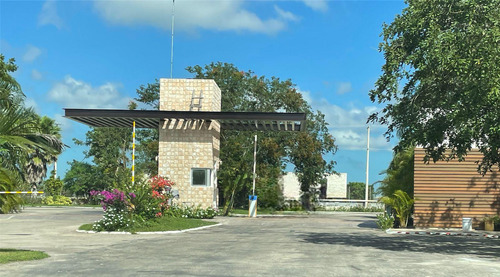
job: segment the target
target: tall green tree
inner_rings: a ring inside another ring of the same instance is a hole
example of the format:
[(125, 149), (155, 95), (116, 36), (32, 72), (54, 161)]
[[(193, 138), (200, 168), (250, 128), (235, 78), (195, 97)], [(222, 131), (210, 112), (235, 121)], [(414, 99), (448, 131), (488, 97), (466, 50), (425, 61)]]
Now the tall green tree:
[[(347, 185), (348, 195), (348, 199), (352, 199), (363, 200), (365, 199), (365, 195), (366, 187), (364, 182), (349, 182)], [(369, 192), (369, 200), (372, 200), (374, 197), (374, 185), (372, 184), (368, 186)]]
[[(88, 150), (84, 153), (86, 158), (92, 158), (93, 165), (96, 167), (92, 170), (95, 180), (99, 180), (102, 189), (118, 188), (127, 189), (131, 184), (130, 154), (132, 141), (132, 128), (116, 128), (100, 127), (98, 128), (93, 128), (86, 133), (86, 141), (81, 141), (76, 139), (74, 140), (77, 145), (83, 145), (88, 147)], [(72, 163), (71, 166), (82, 166), (77, 163)], [(75, 168), (75, 172), (79, 172)]]
[[(329, 134), (324, 117), (320, 112), (314, 112), (295, 87), (291, 80), (284, 80), (274, 77), (257, 76), (251, 71), (244, 72), (231, 64), (218, 62), (203, 66), (188, 67), (187, 70), (195, 75), (195, 78), (206, 79), (214, 79), (222, 91), (222, 111), (297, 112), (305, 112), (309, 119), (307, 123), (308, 128), (307, 132), (296, 134), (292, 133), (266, 132), (259, 133), (260, 141), (266, 143), (259, 143), (259, 149), (257, 155), (258, 167), (257, 190), (259, 199), (263, 198), (262, 192), (281, 192), (278, 188), (278, 180), (286, 163), (290, 161), (294, 164), (301, 185), (303, 206), (307, 209), (311, 208), (310, 201), (316, 199), (318, 194), (321, 180), (329, 173), (333, 172), (333, 162), (327, 162), (323, 159), (324, 155), (336, 153), (336, 148), (333, 137)], [(226, 171), (233, 171), (238, 176), (248, 173), (252, 163), (252, 152), (246, 149), (252, 146), (253, 134), (244, 132), (223, 130), (221, 136), (221, 159), (225, 162), (221, 165), (220, 172), (223, 177)], [(221, 178), (221, 188), (230, 184)], [(242, 194), (246, 196), (250, 191), (242, 190)], [(236, 144), (243, 145), (238, 149), (233, 149)]]
[[(138, 129), (136, 137), (136, 167), (137, 171), (152, 177), (158, 174), (158, 163), (157, 159), (159, 148), (159, 134), (158, 129)], [(142, 85), (136, 90), (137, 94), (137, 98), (135, 100), (147, 105), (149, 109), (158, 110), (159, 108), (159, 82), (156, 78), (155, 82), (146, 85)]]
[(91, 190), (102, 190), (107, 189), (106, 184), (100, 182), (100, 179), (95, 177), (99, 177), (99, 173), (95, 171), (97, 171), (97, 166), (85, 162), (73, 160), (69, 164), (71, 168), (67, 171), (63, 180), (65, 190), (78, 197), (87, 196)]
[(370, 94), (371, 101), (387, 104), (382, 110), (370, 116), (369, 120), (389, 125), (386, 134), (389, 139), (396, 130), (400, 135), (399, 150), (418, 145), (425, 146), (427, 155), (425, 160), (434, 159), (462, 158), (473, 148), (477, 146), (484, 156), (479, 168), (483, 173), (500, 163), (500, 0), (443, 1), (439, 0), (406, 0), (407, 7), (396, 17), (392, 23), (383, 27), (383, 41), (380, 45), (380, 51), (384, 53), (385, 63), (382, 68), (382, 73)]
[[(323, 159), (323, 155), (335, 153), (336, 149), (333, 137), (328, 133), (327, 124), (324, 120), (324, 116), (319, 112), (314, 112), (297, 90), (291, 80), (284, 80), (274, 77), (257, 76), (251, 71), (241, 71), (232, 64), (219, 62), (201, 66), (188, 67), (187, 71), (193, 74), (196, 79), (214, 79), (222, 91), (221, 100), (221, 111), (298, 112), (306, 112), (309, 119), (307, 124), (308, 128), (307, 133), (297, 134), (285, 132), (258, 132), (257, 171), (256, 191), (259, 198), (259, 206), (268, 206), (277, 207), (281, 205), (282, 196), (278, 181), (287, 162), (295, 163), (295, 168), (303, 183), (304, 204), (310, 207), (310, 200), (316, 198), (321, 181), (326, 173), (332, 173), (334, 162), (327, 162)], [(221, 130), (221, 148), (220, 157), (223, 162), (219, 170), (219, 189), (221, 200), (232, 201), (231, 205), (242, 206), (248, 202), (248, 195), (251, 191), (251, 182), (239, 182), (235, 184), (234, 179), (246, 180), (243, 176), (252, 172), (253, 160), (253, 138), (256, 133), (239, 131)], [(159, 99), (159, 83), (157, 82), (140, 87), (137, 91), (138, 95), (137, 101), (147, 104), (154, 109), (158, 109)], [(152, 151), (144, 151), (148, 160), (152, 160), (159, 153)], [(152, 136), (146, 136), (152, 141), (157, 140), (157, 132)], [(231, 189), (236, 186), (236, 190)]]
[(386, 174), (384, 179), (378, 182), (380, 185), (377, 192), (384, 196), (391, 197), (398, 189), (404, 192), (412, 198), (414, 194), (414, 148), (410, 148), (397, 152), (395, 152), (392, 160), (387, 170), (383, 171), (382, 174)]
[(333, 168), (336, 162), (332, 161), (327, 162), (323, 157), (330, 153), (335, 153), (337, 149), (332, 136), (328, 131), (326, 122), (324, 119), (324, 115), (320, 112), (313, 113), (308, 109), (308, 120), (307, 124), (308, 128), (307, 132), (295, 134), (291, 137), (289, 152), (290, 161), (294, 164), (301, 190), (301, 202), (304, 209), (311, 210), (311, 201), (316, 201), (319, 195), (321, 183), (328, 174), (334, 173)]
[[(20, 86), (10, 74), (18, 69), (13, 58), (5, 62), (4, 56), (0, 53), (0, 190), (5, 191), (10, 191), (21, 189), (23, 185), (30, 177), (27, 173), (27, 164), (33, 157), (34, 153), (38, 153), (46, 156), (55, 155), (63, 150), (63, 144), (59, 137), (45, 133), (40, 128), (38, 119), (40, 118), (32, 109), (24, 107), (24, 95), (21, 90)], [(0, 194), (0, 212), (5, 213), (17, 210), (21, 202), (19, 195)]]
[[(47, 174), (47, 166), (50, 164), (56, 164), (58, 155), (62, 153), (62, 148), (58, 151), (45, 151), (37, 147), (32, 147), (32, 152), (29, 154), (27, 164), (26, 162), (25, 169), (26, 181), (30, 184), (40, 184)], [(52, 119), (46, 116), (41, 116), (35, 115), (36, 123), (41, 133), (52, 136), (60, 140), (61, 140), (61, 129), (54, 119)]]

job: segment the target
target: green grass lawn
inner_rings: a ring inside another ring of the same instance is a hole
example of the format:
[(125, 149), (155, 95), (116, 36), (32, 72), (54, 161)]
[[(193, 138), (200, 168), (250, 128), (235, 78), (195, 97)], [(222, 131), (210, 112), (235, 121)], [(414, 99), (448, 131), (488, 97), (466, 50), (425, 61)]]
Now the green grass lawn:
[[(214, 222), (205, 221), (200, 219), (184, 218), (161, 217), (143, 223), (139, 225), (125, 229), (121, 230), (133, 233), (140, 232), (172, 231), (182, 230), (217, 224)], [(92, 224), (84, 224), (78, 228), (80, 230), (84, 230), (88, 231), (92, 230)]]
[(43, 259), (49, 257), (49, 255), (43, 252), (39, 251), (24, 250), (10, 249), (0, 248), (0, 264), (3, 264), (11, 262), (21, 261), (25, 261)]

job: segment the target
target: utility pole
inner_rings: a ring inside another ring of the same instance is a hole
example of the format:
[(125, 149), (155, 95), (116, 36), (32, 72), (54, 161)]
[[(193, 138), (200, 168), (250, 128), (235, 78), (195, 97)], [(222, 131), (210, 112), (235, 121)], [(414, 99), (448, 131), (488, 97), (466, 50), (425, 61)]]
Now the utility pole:
[(368, 206), (369, 188), (369, 154), (370, 136), (370, 128), (368, 125), (367, 130), (367, 143), (366, 162), (366, 174), (365, 193), (365, 208), (369, 207)]
[(172, 6), (172, 10), (171, 27), (171, 52), (170, 71), (170, 77), (172, 80), (173, 76), (173, 63), (174, 45), (174, 12), (175, 0), (173, 0)]

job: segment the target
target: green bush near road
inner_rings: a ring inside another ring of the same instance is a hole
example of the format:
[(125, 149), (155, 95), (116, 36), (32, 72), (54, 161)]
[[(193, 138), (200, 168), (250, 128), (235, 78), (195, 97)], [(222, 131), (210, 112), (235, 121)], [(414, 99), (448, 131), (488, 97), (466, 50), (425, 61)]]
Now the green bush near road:
[(377, 214), (377, 225), (380, 229), (385, 230), (392, 228), (394, 225), (394, 221), (395, 221), (393, 217), (385, 213), (383, 214)]
[(55, 195), (57, 196), (48, 196), (42, 199), (42, 201), (41, 201), (43, 205), (49, 205), (64, 206), (68, 206), (72, 204), (72, 202), (70, 198), (65, 196), (59, 195)]

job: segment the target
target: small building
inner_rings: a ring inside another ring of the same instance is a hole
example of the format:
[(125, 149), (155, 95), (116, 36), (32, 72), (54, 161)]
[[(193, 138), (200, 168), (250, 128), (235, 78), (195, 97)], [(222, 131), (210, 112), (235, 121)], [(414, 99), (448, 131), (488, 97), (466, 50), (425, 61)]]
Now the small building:
[(161, 78), (160, 83), (160, 110), (120, 110), (98, 109), (65, 109), (65, 117), (85, 124), (92, 127), (124, 127), (131, 128), (134, 124), (138, 128), (159, 128), (159, 175), (168, 178), (177, 185), (173, 188), (179, 191), (179, 202), (183, 204), (204, 207), (217, 207), (218, 200), (217, 177), (217, 172), (219, 164), (220, 140), (220, 130), (261, 131), (265, 132), (284, 131), (305, 131), (306, 113), (235, 112), (221, 112), (221, 91), (214, 80), (204, 79), (169, 79)]
[(477, 171), (478, 166), (476, 162), (482, 160), (483, 156), (476, 148), (470, 151), (464, 161), (453, 160), (424, 164), (425, 149), (416, 147), (414, 161), (414, 195), (415, 199), (414, 220), (414, 225), (418, 227), (460, 228), (462, 224), (462, 218), (473, 218), (473, 228), (482, 228), (481, 221), (487, 215), (500, 215), (500, 178), (498, 169), (488, 172), (484, 176)]
[[(326, 198), (340, 198), (345, 199), (347, 196), (347, 173), (341, 173), (337, 174), (331, 174), (326, 177), (327, 182), (326, 187)], [(300, 188), (300, 184), (298, 179), (295, 173), (291, 172), (286, 172), (281, 178), (279, 182), (282, 188), (283, 195), (286, 200), (299, 200), (301, 192)]]

